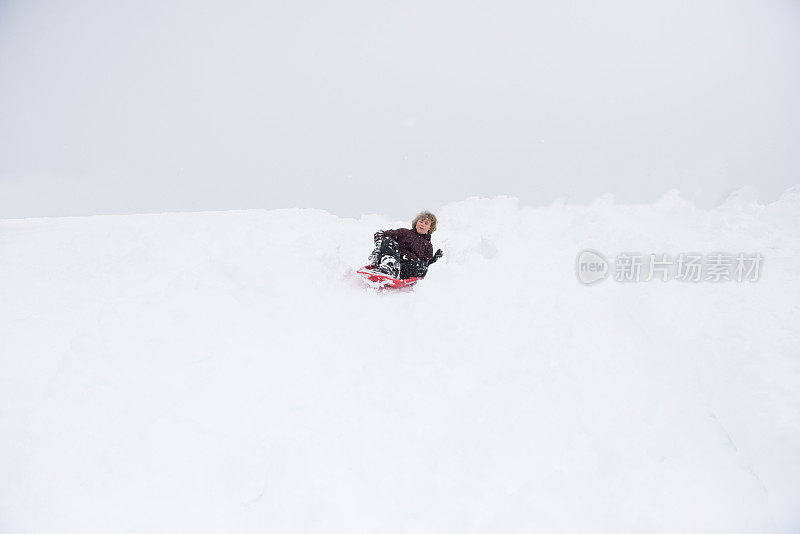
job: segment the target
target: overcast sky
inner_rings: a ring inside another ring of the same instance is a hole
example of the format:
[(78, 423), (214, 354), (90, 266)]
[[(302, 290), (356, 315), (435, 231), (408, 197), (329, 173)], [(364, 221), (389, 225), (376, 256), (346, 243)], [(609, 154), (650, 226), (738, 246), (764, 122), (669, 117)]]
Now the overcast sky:
[(513, 195), (532, 206), (560, 199), (583, 203), (609, 191), (621, 202), (650, 202), (672, 187), (704, 206), (715, 204), (736, 186), (757, 185), (762, 201), (769, 201), (800, 180), (800, 0), (590, 1), (383, 1), (329, 2), (173, 0), (0, 0), (0, 218), (246, 208), (317, 207), (348, 217), (377, 212), (397, 217), (471, 196)]

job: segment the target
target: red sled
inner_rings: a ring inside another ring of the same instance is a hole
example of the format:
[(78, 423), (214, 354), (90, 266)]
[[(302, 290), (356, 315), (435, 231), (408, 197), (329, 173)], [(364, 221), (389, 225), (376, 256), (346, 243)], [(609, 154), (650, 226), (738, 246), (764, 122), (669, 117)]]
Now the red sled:
[(414, 277), (403, 279), (394, 278), (377, 270), (372, 265), (367, 265), (357, 271), (369, 286), (377, 288), (397, 288), (397, 289), (415, 284), (422, 277)]

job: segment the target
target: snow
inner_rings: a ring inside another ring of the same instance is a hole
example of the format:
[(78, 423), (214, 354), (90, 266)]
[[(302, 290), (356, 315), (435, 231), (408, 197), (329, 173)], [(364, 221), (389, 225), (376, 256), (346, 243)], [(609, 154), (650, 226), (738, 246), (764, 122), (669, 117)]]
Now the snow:
[[(514, 198), (474, 198), (442, 206), (433, 243), (447, 253), (413, 289), (390, 292), (369, 291), (352, 273), (368, 255), (374, 230), (408, 225), (373, 214), (350, 220), (307, 209), (0, 220), (0, 533), (184, 532), (463, 532), (797, 532), (800, 528), (800, 219), (800, 186), (770, 205), (760, 205), (745, 192), (714, 209), (700, 209), (673, 190), (653, 204), (620, 205), (608, 194), (588, 205), (523, 206)], [(603, 282), (587, 287), (575, 278), (575, 257), (586, 247), (604, 253), (759, 252), (766, 258), (758, 282)]]

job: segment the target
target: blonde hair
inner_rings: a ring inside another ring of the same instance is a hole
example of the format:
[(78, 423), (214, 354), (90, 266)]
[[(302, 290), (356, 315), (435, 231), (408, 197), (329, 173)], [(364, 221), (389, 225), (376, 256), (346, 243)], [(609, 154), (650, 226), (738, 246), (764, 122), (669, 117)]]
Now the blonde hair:
[(432, 213), (428, 211), (422, 211), (413, 219), (412, 224), (412, 229), (416, 229), (416, 225), (419, 220), (426, 219), (430, 221), (431, 225), (428, 231), (428, 234), (432, 234), (436, 229), (437, 221), (436, 216)]

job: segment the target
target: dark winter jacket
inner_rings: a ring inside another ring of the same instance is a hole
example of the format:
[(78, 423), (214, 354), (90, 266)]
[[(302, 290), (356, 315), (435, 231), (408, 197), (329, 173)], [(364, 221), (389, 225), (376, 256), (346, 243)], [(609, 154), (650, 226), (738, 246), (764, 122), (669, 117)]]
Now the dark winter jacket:
[(433, 257), (433, 251), (431, 241), (431, 236), (428, 234), (419, 234), (416, 230), (410, 229), (403, 228), (395, 230), (387, 230), (379, 232), (375, 236), (377, 240), (381, 234), (395, 239), (398, 243), (401, 252), (410, 259), (421, 259), (429, 262)]

